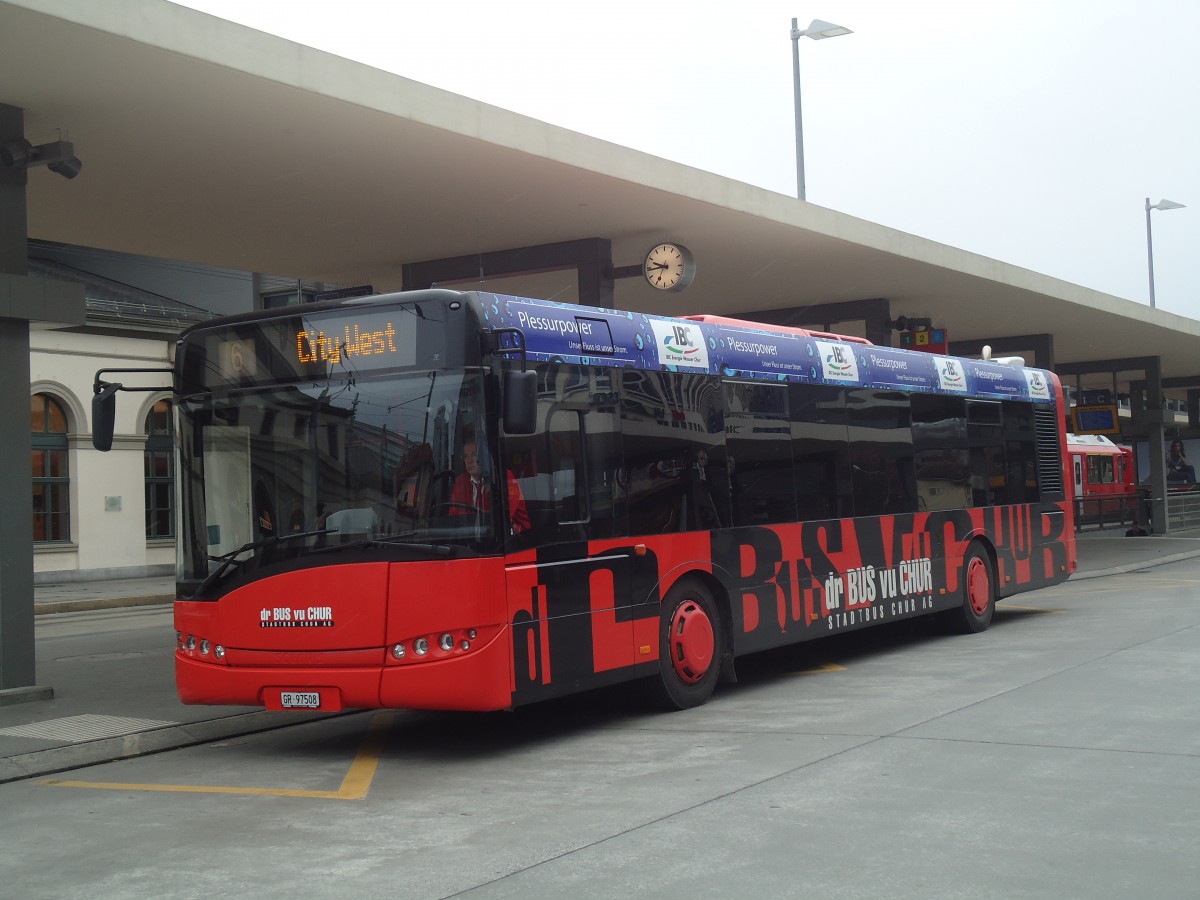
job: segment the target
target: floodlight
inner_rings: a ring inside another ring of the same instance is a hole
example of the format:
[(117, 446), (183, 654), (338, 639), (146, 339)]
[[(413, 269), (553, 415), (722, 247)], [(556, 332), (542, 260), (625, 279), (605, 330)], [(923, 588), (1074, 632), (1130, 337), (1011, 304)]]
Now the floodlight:
[(27, 168), (44, 165), (54, 172), (68, 179), (72, 179), (78, 175), (82, 166), (81, 160), (75, 156), (73, 144), (67, 141), (56, 141), (34, 146), (29, 141), (22, 138), (0, 145), (0, 167)]

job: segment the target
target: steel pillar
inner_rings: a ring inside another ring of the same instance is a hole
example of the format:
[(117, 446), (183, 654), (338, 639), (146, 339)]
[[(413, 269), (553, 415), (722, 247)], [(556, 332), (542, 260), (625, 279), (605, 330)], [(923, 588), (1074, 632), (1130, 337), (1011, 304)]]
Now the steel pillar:
[[(0, 705), (52, 697), (52, 688), (36, 686), (34, 626), (30, 399), (30, 320), (45, 320), (77, 324), (84, 324), (83, 286), (26, 277), (28, 243), (26, 201), (27, 172), (23, 166), (0, 166), (0, 385), (5, 386), (0, 395), (0, 472), (0, 538)], [(24, 139), (23, 109), (0, 103), (0, 144)]]

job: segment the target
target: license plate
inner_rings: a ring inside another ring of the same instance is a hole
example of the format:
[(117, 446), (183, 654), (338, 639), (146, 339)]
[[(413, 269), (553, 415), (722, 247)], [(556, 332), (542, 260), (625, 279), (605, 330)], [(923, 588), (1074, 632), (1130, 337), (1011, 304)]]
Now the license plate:
[(281, 704), (283, 708), (309, 708), (314, 709), (319, 708), (321, 703), (320, 694), (317, 692), (281, 692)]

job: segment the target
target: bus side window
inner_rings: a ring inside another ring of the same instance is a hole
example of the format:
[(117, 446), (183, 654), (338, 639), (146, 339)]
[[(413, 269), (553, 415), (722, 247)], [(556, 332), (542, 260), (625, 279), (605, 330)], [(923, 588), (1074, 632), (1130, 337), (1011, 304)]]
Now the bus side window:
[(917, 495), (914, 471), (910, 404), (907, 396), (898, 392), (869, 389), (852, 389), (847, 392), (846, 409), (856, 516), (892, 514), (911, 512), (917, 510)]
[(549, 476), (544, 467), (546, 434), (545, 430), (549, 404), (538, 402), (534, 431), (528, 435), (513, 435), (505, 434), (503, 438), (501, 468), (513, 476), (524, 500), (531, 527), (525, 538), (535, 541), (542, 539), (546, 525), (553, 521), (553, 510), (547, 480)]
[(1005, 470), (1001, 403), (997, 401), (967, 400), (967, 426), (971, 465), (972, 505), (978, 507), (1006, 503), (1008, 496)]
[(759, 525), (794, 522), (797, 518), (795, 468), (792, 457), (787, 386), (766, 383), (726, 383), (725, 388), (726, 416), (726, 445), (731, 460), (730, 485), (733, 525)]
[(616, 391), (612, 390), (599, 395), (601, 401), (590, 407), (583, 415), (583, 436), (586, 462), (589, 520), (589, 535), (592, 539), (618, 536), (624, 533), (622, 476), (623, 468), (620, 443), (620, 418), (616, 403)]
[(585, 523), (588, 519), (588, 510), (586, 506), (584, 459), (581, 416), (579, 411), (570, 409), (560, 409), (550, 412), (546, 436), (545, 457), (550, 466), (549, 488), (554, 520), (562, 525)]
[(610, 372), (563, 364), (543, 364), (538, 370), (539, 394), (534, 432), (528, 435), (504, 435), (504, 463), (515, 477), (525, 500), (532, 528), (523, 543), (541, 544), (613, 536), (617, 501), (617, 475), (620, 469), (616, 396)]
[(911, 399), (914, 459), (919, 511), (927, 511), (965, 508), (971, 505), (971, 484), (967, 438), (965, 402), (963, 398), (930, 394), (914, 394)]
[(844, 389), (817, 385), (796, 384), (789, 386), (789, 413), (792, 431), (792, 455), (795, 463), (798, 513), (800, 520), (815, 520), (853, 515), (853, 495), (850, 476)]
[(621, 418), (623, 447), (628, 486), (628, 514), (630, 534), (636, 535), (707, 529), (730, 524), (729, 487), (725, 448), (724, 402), (719, 379), (708, 375), (623, 369), (622, 374)]

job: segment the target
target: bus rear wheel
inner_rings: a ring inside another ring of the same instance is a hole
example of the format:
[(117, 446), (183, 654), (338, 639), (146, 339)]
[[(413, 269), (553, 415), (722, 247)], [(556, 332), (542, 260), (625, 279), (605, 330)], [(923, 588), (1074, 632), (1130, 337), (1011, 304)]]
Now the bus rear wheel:
[(660, 628), (659, 673), (654, 680), (656, 699), (666, 709), (679, 710), (693, 708), (707, 702), (718, 680), (723, 644), (720, 617), (711, 594), (699, 581), (689, 579), (675, 585), (662, 606)]
[(945, 621), (952, 631), (965, 634), (982, 632), (990, 626), (995, 610), (995, 576), (990, 556), (979, 543), (972, 543), (963, 559), (962, 576), (962, 603), (959, 609), (947, 611)]

